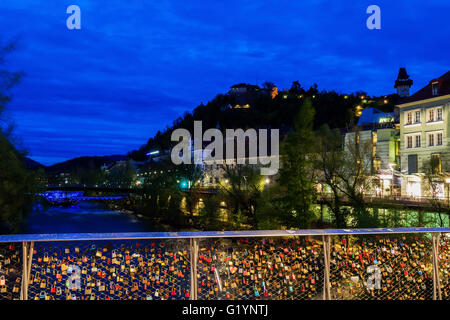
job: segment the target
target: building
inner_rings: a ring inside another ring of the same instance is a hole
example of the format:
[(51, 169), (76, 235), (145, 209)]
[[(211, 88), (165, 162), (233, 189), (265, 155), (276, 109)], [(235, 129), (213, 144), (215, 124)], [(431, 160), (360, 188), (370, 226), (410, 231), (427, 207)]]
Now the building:
[[(430, 196), (430, 186), (425, 183), (424, 178), (425, 168), (432, 163), (434, 172), (443, 176), (438, 183), (437, 197), (445, 197), (445, 184), (448, 180), (450, 169), (450, 71), (440, 77), (432, 80), (424, 87), (411, 96), (405, 98), (396, 106), (399, 110), (400, 116), (400, 140), (402, 183), (402, 195), (414, 197)], [(403, 79), (396, 81), (397, 89), (406, 93), (406, 87), (413, 83)], [(405, 75), (406, 71), (401, 74)]]
[(371, 172), (373, 179), (373, 189), (369, 192), (379, 196), (392, 195), (396, 195), (400, 193), (400, 175), (399, 171), (400, 159), (400, 139), (398, 127), (394, 120), (394, 114), (383, 112), (375, 108), (368, 108), (363, 110), (358, 122), (357, 127), (351, 131), (346, 133), (344, 138), (345, 148), (349, 151), (351, 144), (358, 145), (359, 149), (364, 148), (364, 153), (366, 154), (364, 168)]
[(223, 111), (227, 109), (249, 109), (254, 103), (257, 98), (263, 96), (270, 96), (273, 100), (278, 94), (278, 88), (274, 85), (270, 83), (266, 83), (262, 89), (257, 85), (242, 83), (232, 85), (228, 93), (235, 101), (234, 105), (229, 105), (223, 108)]

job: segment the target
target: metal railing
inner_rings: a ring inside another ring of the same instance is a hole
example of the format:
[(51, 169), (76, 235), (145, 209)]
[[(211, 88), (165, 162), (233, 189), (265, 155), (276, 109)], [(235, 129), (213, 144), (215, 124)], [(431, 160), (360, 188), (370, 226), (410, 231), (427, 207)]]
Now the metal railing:
[(286, 300), (341, 299), (432, 300), (450, 299), (450, 279), (448, 274), (450, 263), (450, 228), (414, 228), (410, 229), (348, 229), (206, 232), (78, 234), (8, 235), (0, 236), (0, 299), (45, 300), (150, 300), (243, 299), (248, 300), (281, 299)]

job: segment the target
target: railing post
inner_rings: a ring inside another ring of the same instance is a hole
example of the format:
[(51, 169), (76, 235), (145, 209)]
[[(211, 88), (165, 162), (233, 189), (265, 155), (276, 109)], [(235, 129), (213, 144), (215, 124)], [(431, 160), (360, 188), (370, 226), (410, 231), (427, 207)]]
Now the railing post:
[(442, 295), (440, 283), (439, 266), (439, 249), (440, 233), (432, 233), (432, 253), (433, 265), (432, 263), (433, 269), (433, 300), (442, 300)]
[(22, 260), (22, 270), (20, 298), (20, 300), (27, 300), (28, 298), (27, 292), (28, 290), (28, 276), (27, 278), (28, 272), (28, 265), (27, 267), (28, 261), (28, 243), (26, 242), (22, 242), (23, 253)]
[(28, 286), (30, 278), (31, 272), (32, 263), (34, 247), (34, 243), (33, 241), (29, 243), (28, 252), (28, 259), (29, 257), (28, 264), (27, 282), (27, 299), (28, 297)]
[(327, 235), (322, 237), (323, 243), (324, 265), (324, 271), (323, 292), (323, 300), (329, 300), (331, 299), (330, 288), (330, 245), (331, 241), (329, 235)]
[(31, 267), (33, 255), (34, 242), (22, 242), (23, 251), (22, 262), (22, 276), (20, 296), (20, 300), (28, 300), (28, 290), (31, 271)]
[(194, 238), (190, 238), (190, 246), (191, 278), (191, 286), (190, 284), (191, 291), (190, 296), (190, 300), (197, 300), (197, 271), (198, 249), (198, 239)]

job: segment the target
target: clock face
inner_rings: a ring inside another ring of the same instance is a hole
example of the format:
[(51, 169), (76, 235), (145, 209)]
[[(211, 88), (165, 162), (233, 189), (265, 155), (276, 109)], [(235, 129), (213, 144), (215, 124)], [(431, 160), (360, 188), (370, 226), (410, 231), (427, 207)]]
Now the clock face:
[(401, 86), (403, 87), (398, 87), (398, 94), (401, 95), (409, 95), (409, 88), (407, 87), (405, 87)]

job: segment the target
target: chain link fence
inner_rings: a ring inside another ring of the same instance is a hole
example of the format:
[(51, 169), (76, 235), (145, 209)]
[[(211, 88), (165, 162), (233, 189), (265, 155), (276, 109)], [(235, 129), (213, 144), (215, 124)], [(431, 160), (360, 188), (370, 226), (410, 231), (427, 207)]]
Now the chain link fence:
[(22, 243), (0, 243), (0, 300), (16, 300), (20, 299), (20, 294), (22, 282)]
[(123, 241), (65, 242), (41, 242), (36, 244), (34, 248), (28, 291), (29, 299), (42, 300), (172, 300), (189, 299), (190, 291), (190, 272), (189, 239), (180, 240), (160, 240), (156, 241), (144, 240), (135, 242), (131, 241)]
[(330, 267), (331, 299), (336, 300), (344, 299), (371, 300), (428, 300), (433, 298), (433, 281), (431, 241), (429, 234), (409, 235), (383, 235), (373, 236), (369, 235), (357, 236), (342, 236), (332, 237)]
[(291, 237), (289, 238), (272, 238), (264, 239), (256, 238), (234, 239), (200, 240), (197, 274), (198, 288), (198, 299), (225, 299), (262, 300), (267, 299), (296, 300), (321, 299), (323, 284), (324, 267), (322, 243), (306, 237)]
[[(450, 261), (450, 233), (414, 229), (418, 232), (388, 229), (384, 230), (321, 230), (173, 233), (162, 234), (150, 233), (139, 234), (139, 239), (133, 238), (133, 234), (119, 235), (105, 240), (105, 235), (90, 235), (89, 239), (74, 235), (0, 236), (0, 299), (57, 300), (186, 300), (190, 299), (213, 300), (318, 300), (326, 299), (341, 300), (415, 300), (450, 299), (450, 280), (448, 272)], [(18, 242), (5, 241), (12, 238)], [(440, 229), (446, 232), (450, 229)]]
[(443, 301), (444, 300), (450, 300), (450, 277), (449, 273), (450, 269), (450, 233), (444, 233), (440, 235), (439, 248), (439, 264), (440, 286)]

